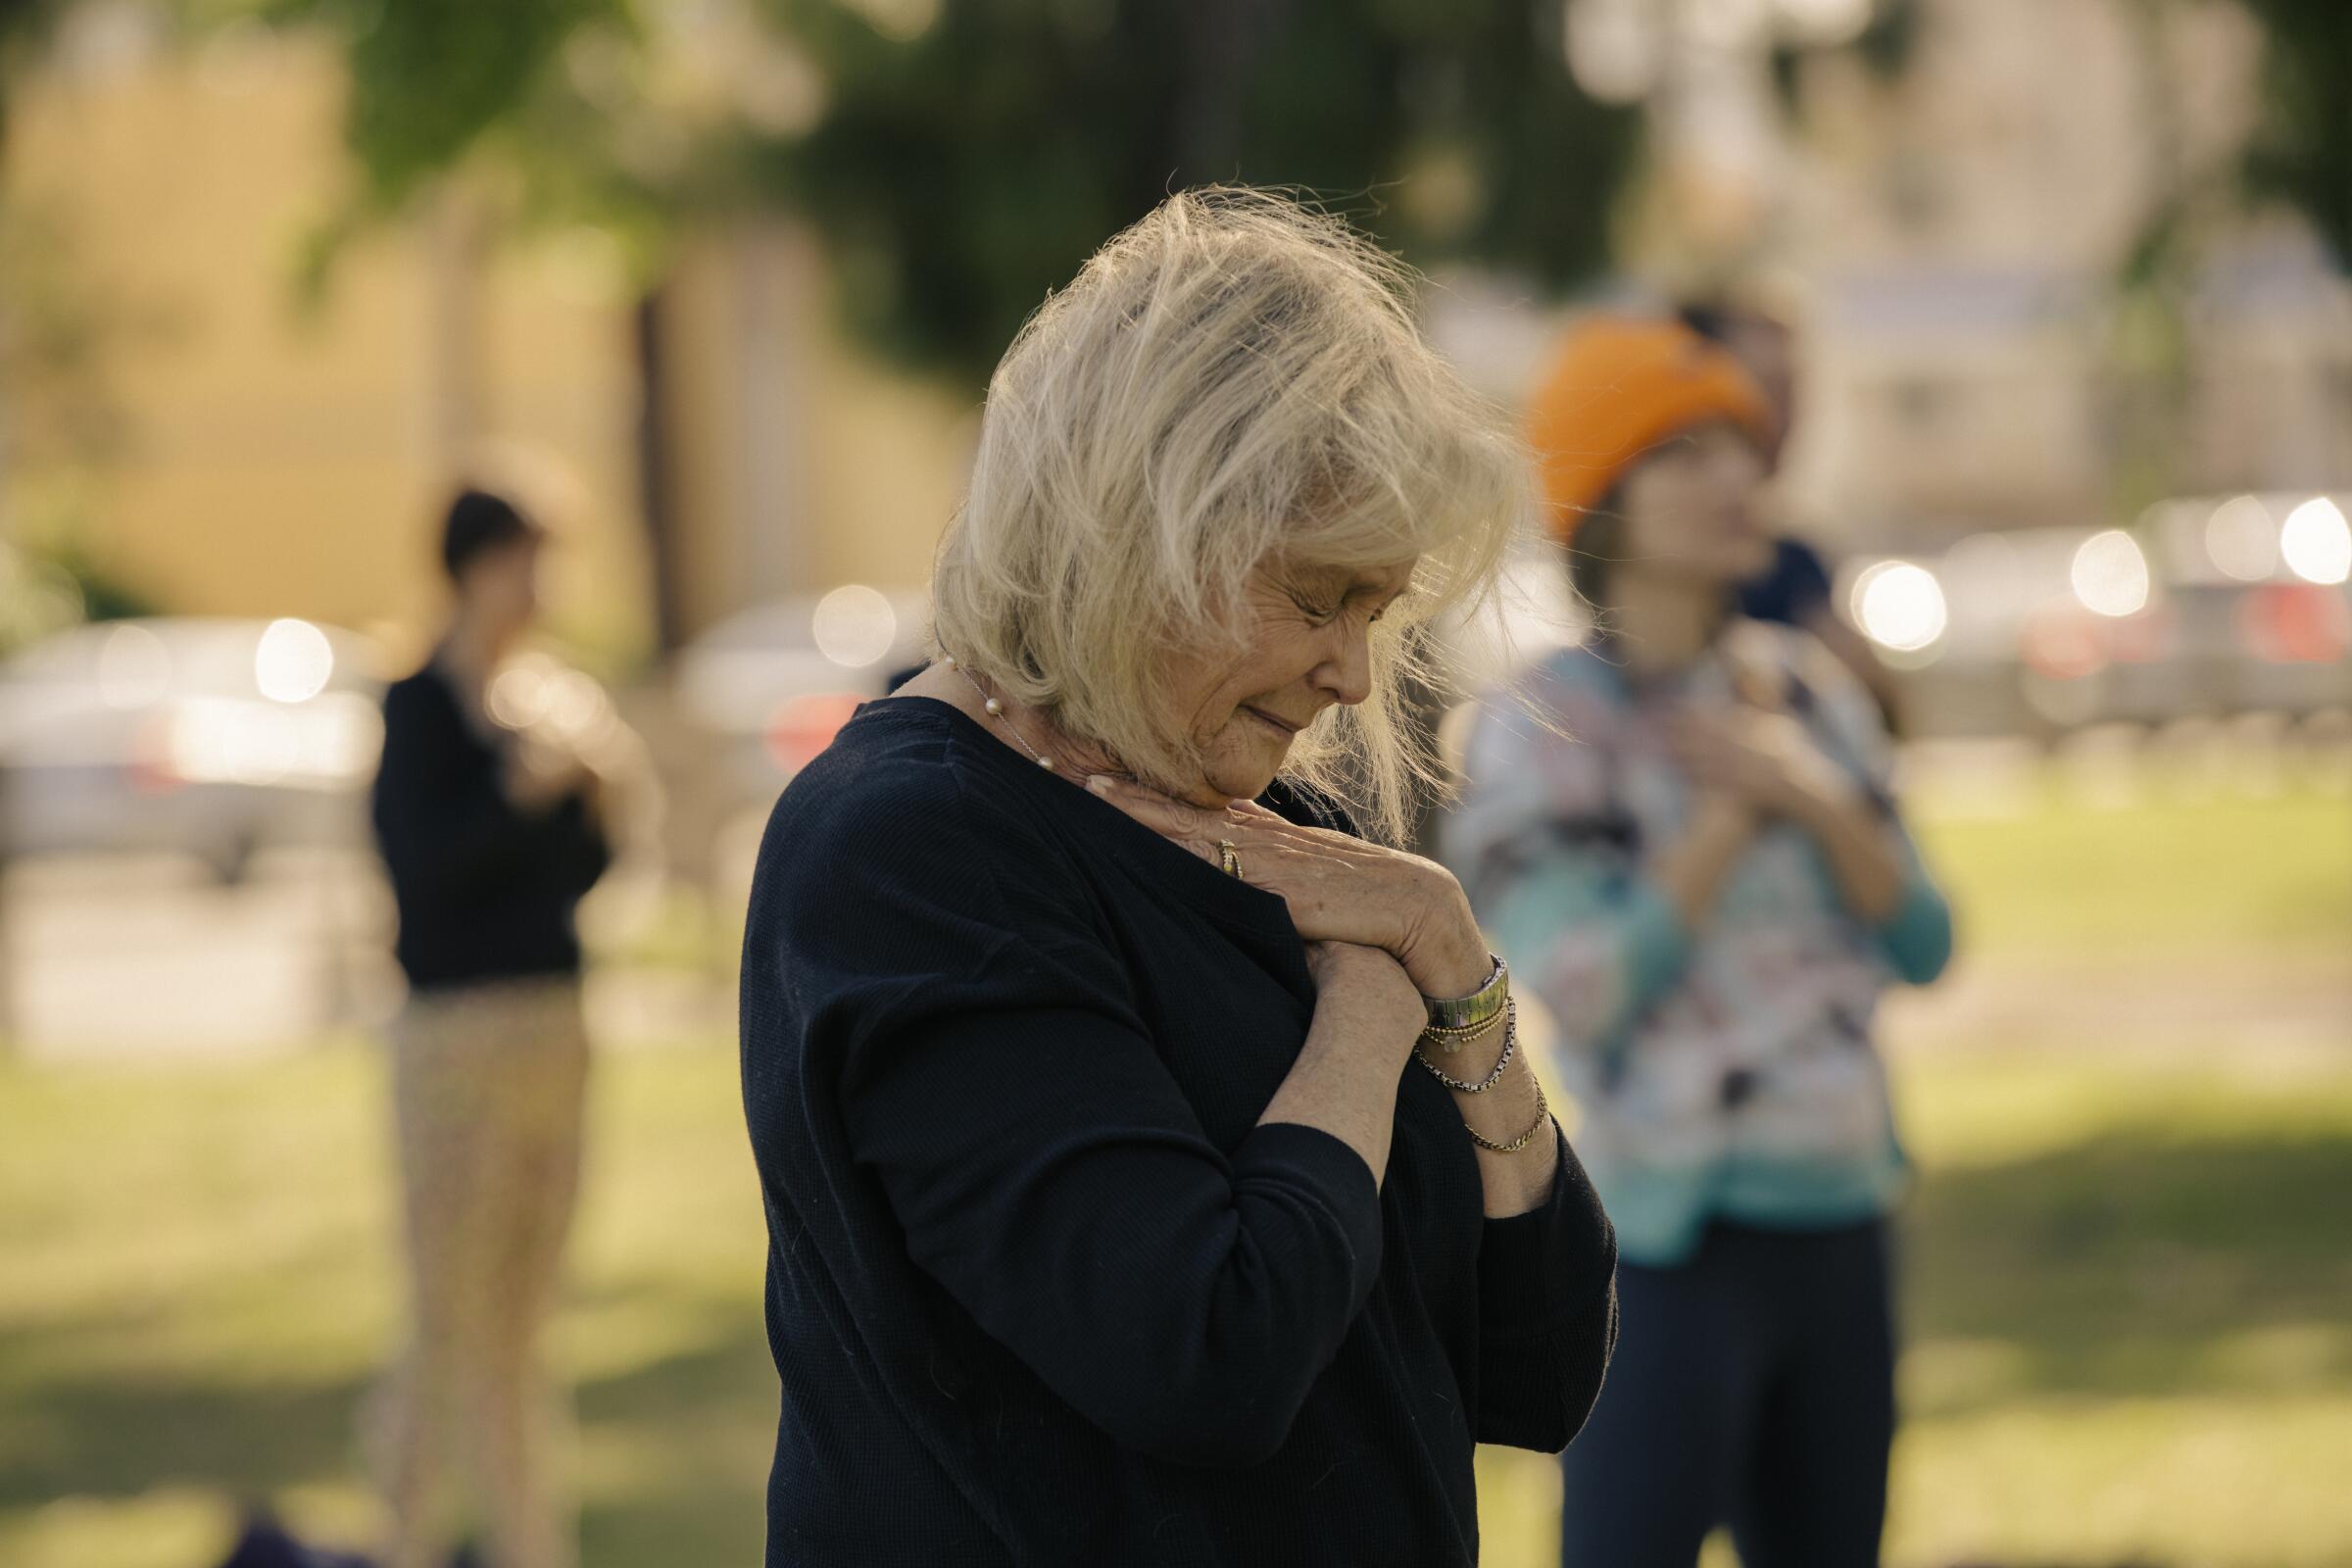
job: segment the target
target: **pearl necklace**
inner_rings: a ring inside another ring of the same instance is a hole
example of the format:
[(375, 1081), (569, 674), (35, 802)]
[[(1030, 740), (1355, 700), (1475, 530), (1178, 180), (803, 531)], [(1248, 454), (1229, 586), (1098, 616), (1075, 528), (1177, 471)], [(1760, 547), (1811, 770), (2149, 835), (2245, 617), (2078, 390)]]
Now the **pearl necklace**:
[(1045, 771), (1055, 771), (1055, 759), (1037, 751), (1017, 730), (1005, 714), (1003, 703), (984, 688), (976, 676), (961, 666), (953, 655), (942, 656), (942, 663), (958, 670), (981, 698), (987, 714), (1001, 722), (1019, 747)]

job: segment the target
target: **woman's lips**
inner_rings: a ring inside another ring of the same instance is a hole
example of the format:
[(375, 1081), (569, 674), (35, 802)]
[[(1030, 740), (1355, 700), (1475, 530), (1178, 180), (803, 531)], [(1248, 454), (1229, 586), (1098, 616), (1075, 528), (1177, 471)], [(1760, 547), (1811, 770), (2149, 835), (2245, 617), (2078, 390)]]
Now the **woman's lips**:
[(1303, 726), (1290, 725), (1273, 715), (1253, 707), (1245, 706), (1243, 710), (1287, 738), (1294, 738)]

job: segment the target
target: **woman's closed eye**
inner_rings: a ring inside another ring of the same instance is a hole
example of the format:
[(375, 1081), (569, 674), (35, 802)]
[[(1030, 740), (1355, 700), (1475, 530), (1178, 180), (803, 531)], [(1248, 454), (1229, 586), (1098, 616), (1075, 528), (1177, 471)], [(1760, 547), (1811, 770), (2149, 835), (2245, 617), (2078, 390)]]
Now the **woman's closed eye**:
[[(1312, 626), (1319, 630), (1336, 622), (1361, 601), (1354, 595), (1336, 606), (1325, 606), (1297, 595), (1292, 595), (1294, 602)], [(1366, 617), (1366, 626), (1377, 624), (1389, 612), (1395, 602), (1393, 597)]]
[(1347, 608), (1345, 599), (1335, 605), (1294, 590), (1288, 594), (1294, 604), (1312, 625), (1318, 628), (1328, 625), (1337, 620)]
[(1409, 572), (1405, 581), (1397, 582), (1333, 573), (1327, 581), (1319, 577), (1309, 581), (1292, 580), (1282, 583), (1282, 590), (1311, 628), (1320, 629), (1333, 625), (1353, 611), (1367, 611), (1365, 626), (1378, 623), (1410, 589)]

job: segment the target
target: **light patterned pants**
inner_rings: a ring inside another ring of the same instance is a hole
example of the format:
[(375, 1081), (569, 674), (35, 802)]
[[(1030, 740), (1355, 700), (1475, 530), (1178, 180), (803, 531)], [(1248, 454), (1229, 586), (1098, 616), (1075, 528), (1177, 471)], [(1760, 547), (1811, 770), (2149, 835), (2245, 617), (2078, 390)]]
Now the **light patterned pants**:
[(547, 978), (496, 982), (415, 994), (392, 1028), (392, 1073), (412, 1305), (409, 1339), (363, 1420), (389, 1514), (384, 1568), (443, 1568), (460, 1528), (447, 1494), (462, 1491), (479, 1521), (493, 1568), (570, 1568), (576, 1559), (573, 1505), (556, 1476), (567, 1469), (568, 1396), (541, 1375), (537, 1340), (556, 1294), (578, 1185), (588, 1051), (576, 979)]

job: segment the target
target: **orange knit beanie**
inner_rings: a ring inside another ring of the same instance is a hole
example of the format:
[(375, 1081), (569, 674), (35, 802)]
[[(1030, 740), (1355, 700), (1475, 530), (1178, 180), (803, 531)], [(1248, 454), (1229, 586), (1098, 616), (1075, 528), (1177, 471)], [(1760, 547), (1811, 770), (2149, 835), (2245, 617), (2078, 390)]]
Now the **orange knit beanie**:
[(1551, 534), (1564, 543), (1594, 505), (1644, 453), (1685, 430), (1718, 418), (1734, 423), (1763, 442), (1769, 439), (1775, 419), (1764, 394), (1734, 356), (1677, 321), (1595, 317), (1571, 328), (1527, 407), (1527, 436), (1540, 464)]

